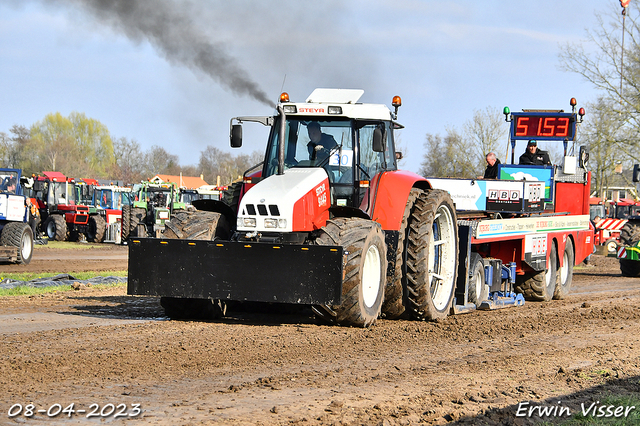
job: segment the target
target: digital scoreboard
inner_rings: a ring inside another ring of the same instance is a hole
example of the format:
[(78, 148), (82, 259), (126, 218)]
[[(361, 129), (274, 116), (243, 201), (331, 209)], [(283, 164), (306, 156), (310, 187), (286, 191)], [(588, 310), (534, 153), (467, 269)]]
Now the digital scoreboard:
[(556, 112), (513, 112), (511, 115), (511, 140), (521, 139), (529, 139), (555, 141), (574, 141), (576, 133), (576, 114), (572, 113)]

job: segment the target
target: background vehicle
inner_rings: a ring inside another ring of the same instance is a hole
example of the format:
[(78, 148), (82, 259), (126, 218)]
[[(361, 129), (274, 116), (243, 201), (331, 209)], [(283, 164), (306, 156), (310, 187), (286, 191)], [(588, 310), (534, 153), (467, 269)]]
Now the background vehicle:
[(28, 222), (29, 218), (29, 211), (28, 198), (24, 195), (21, 183), (21, 170), (17, 169), (1, 168), (0, 173), (0, 259), (12, 262), (26, 264), (30, 263), (33, 254), (34, 240), (33, 232)]
[[(620, 233), (620, 240), (621, 246), (617, 251), (617, 256), (619, 260), (621, 272), (623, 276), (631, 276), (633, 277), (640, 276), (640, 262), (639, 258), (640, 252), (640, 208), (633, 206), (629, 211), (626, 222)], [(633, 171), (633, 182), (640, 182), (640, 164), (635, 164)]]
[(86, 202), (90, 208), (90, 216), (88, 225), (87, 238), (91, 241), (96, 242), (121, 243), (121, 222), (123, 205), (131, 205), (131, 188), (114, 185), (99, 185), (96, 180), (95, 183), (91, 182), (88, 186), (90, 195)]
[(125, 241), (129, 236), (144, 237), (150, 236), (159, 237), (164, 228), (165, 222), (169, 221), (175, 212), (184, 210), (186, 207), (185, 203), (181, 202), (178, 189), (174, 183), (164, 183), (156, 184), (148, 182), (141, 182), (143, 183), (134, 185), (131, 192), (131, 205), (122, 205), (122, 241)]
[(40, 230), (51, 240), (62, 241), (70, 239), (74, 241), (87, 233), (89, 217), (89, 207), (78, 202), (75, 180), (67, 177), (59, 172), (43, 172), (43, 176), (34, 177), (33, 185), (29, 192), (30, 197), (36, 199), (42, 221)]
[[(235, 117), (231, 122), (231, 147), (242, 145), (242, 123), (252, 121), (271, 127), (264, 163), (246, 173), (231, 205), (215, 200), (200, 200), (192, 205), (198, 210), (184, 212), (166, 223), (163, 240), (133, 238), (129, 250), (128, 294), (159, 296), (169, 318), (205, 318), (225, 315), (227, 302), (285, 303), (310, 305), (320, 321), (348, 326), (368, 327), (382, 314), (388, 318), (406, 317), (418, 320), (435, 320), (474, 309), (491, 309), (524, 304), (524, 298), (545, 301), (564, 298), (570, 290), (573, 266), (592, 253), (593, 233), (589, 220), (590, 173), (570, 155), (562, 167), (502, 165), (500, 180), (426, 178), (397, 168), (393, 132), (402, 127), (396, 120), (400, 97), (393, 98), (394, 112), (383, 105), (358, 103), (362, 90), (316, 89), (304, 103), (292, 103), (284, 92), (274, 117)], [(505, 113), (512, 124), (512, 141), (531, 137), (513, 130), (541, 120), (552, 129), (546, 140), (574, 141), (577, 119), (585, 110), (570, 112)], [(314, 133), (318, 126), (322, 135)]]

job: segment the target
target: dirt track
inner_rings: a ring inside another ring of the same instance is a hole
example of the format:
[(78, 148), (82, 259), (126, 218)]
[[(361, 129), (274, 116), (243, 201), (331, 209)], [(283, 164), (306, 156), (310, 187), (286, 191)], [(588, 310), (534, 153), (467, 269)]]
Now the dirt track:
[[(0, 355), (0, 424), (87, 424), (87, 412), (50, 418), (43, 412), (28, 420), (23, 414), (10, 418), (7, 412), (17, 404), (33, 403), (38, 410), (74, 403), (76, 411), (99, 403), (99, 409), (122, 404), (123, 415), (133, 412), (133, 404), (139, 404), (143, 414), (127, 421), (133, 424), (181, 425), (194, 424), (296, 424), (307, 425), (360, 424), (383, 425), (428, 424), (537, 424), (541, 416), (518, 417), (516, 411), (535, 405), (569, 407), (574, 414), (606, 394), (640, 394), (640, 278), (621, 278), (616, 260), (598, 257), (593, 267), (581, 267), (575, 270), (573, 293), (568, 299), (547, 304), (527, 303), (524, 307), (454, 316), (440, 323), (381, 320), (369, 330), (318, 326), (308, 314), (291, 315), (238, 313), (218, 322), (166, 321), (155, 299), (126, 297), (124, 289), (98, 291), (94, 289), (36, 297), (0, 298)], [(126, 259), (113, 259), (100, 266), (108, 270), (126, 269)], [(87, 254), (46, 252), (80, 267), (74, 256)], [(126, 248), (107, 246), (105, 254), (126, 253)], [(103, 418), (108, 424), (121, 424), (125, 418)], [(39, 250), (29, 268), (36, 268), (38, 260)], [(101, 247), (88, 251), (101, 257)], [(15, 266), (0, 265), (2, 273)], [(101, 424), (100, 416), (89, 419)]]

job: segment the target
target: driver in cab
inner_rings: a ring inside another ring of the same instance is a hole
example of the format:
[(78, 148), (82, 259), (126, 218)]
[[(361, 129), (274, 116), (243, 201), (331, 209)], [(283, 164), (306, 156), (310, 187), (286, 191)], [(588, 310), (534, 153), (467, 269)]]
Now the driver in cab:
[(331, 150), (337, 146), (338, 146), (333, 136), (322, 132), (319, 123), (315, 122), (310, 122), (307, 126), (307, 130), (310, 141), (307, 145), (310, 160), (322, 160), (328, 157)]

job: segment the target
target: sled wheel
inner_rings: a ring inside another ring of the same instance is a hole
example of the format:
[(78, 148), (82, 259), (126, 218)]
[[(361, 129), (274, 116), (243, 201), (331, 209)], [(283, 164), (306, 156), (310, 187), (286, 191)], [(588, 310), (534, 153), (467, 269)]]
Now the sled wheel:
[(471, 253), (470, 257), (469, 266), (470, 273), (469, 278), (469, 283), (468, 302), (474, 303), (478, 307), (481, 302), (487, 300), (489, 296), (489, 285), (485, 281), (485, 272), (483, 260), (479, 254), (475, 253)]
[(549, 257), (548, 268), (544, 271), (537, 271), (525, 273), (525, 275), (517, 277), (515, 289), (517, 293), (522, 293), (527, 300), (538, 301), (551, 301), (555, 292), (557, 277), (557, 252), (555, 244), (552, 240), (550, 243), (551, 247)]
[(570, 291), (572, 283), (572, 279), (575, 257), (574, 247), (571, 239), (567, 238), (565, 249), (563, 255), (563, 264), (558, 269), (558, 276), (554, 293), (553, 298), (559, 300), (566, 298)]

